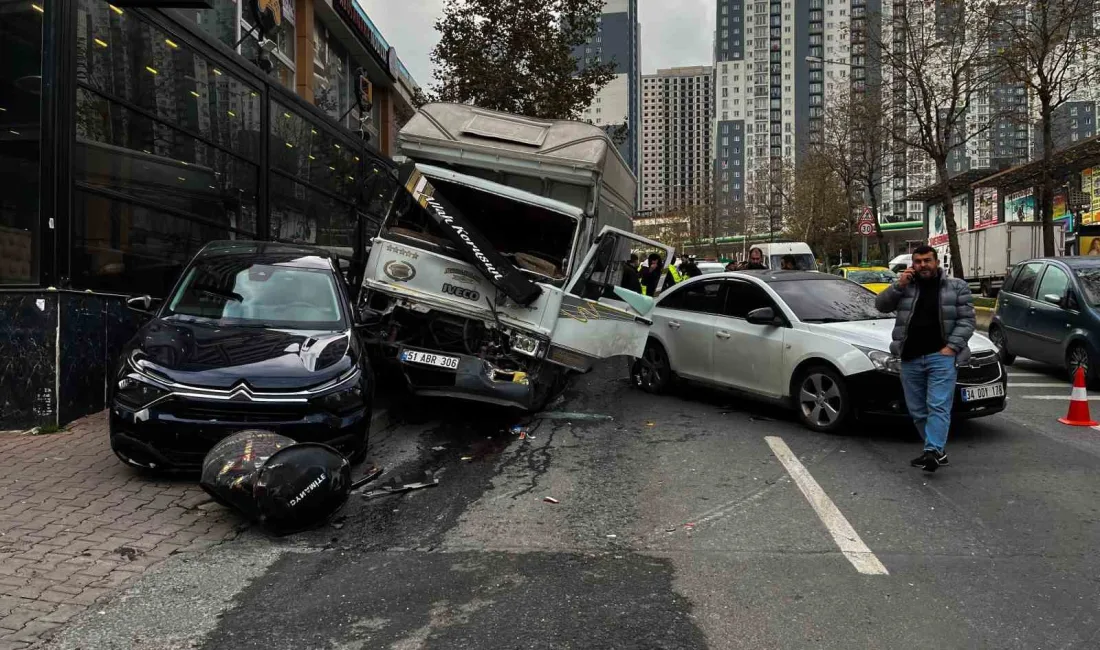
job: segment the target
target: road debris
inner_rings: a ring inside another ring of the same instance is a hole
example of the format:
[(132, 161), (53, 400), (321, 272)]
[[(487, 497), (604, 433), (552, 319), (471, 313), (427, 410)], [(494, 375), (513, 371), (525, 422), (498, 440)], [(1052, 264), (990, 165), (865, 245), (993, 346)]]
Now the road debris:
[(553, 504), (559, 504), (560, 502), (556, 499), (550, 496), (546, 496), (543, 500), (545, 502)]
[(441, 452), (439, 451), (443, 451), (447, 448), (446, 447), (445, 445), (438, 445), (440, 446), (435, 446), (431, 448), (432, 451)]
[(439, 485), (439, 478), (432, 477), (428, 472), (428, 478), (424, 481), (399, 485), (395, 483), (383, 486), (379, 489), (363, 494), (364, 498), (369, 499), (397, 494), (430, 487), (434, 487)]
[(463, 461), (469, 461), (473, 460), (473, 457), (471, 456), (465, 456), (461, 457), (462, 462)]
[(653, 427), (656, 426), (656, 423), (654, 422), (646, 422), (645, 426), (649, 427)]
[(601, 421), (606, 421), (615, 420), (611, 415), (576, 412), (569, 412), (561, 411), (559, 412), (549, 412), (540, 414), (536, 417), (540, 420), (578, 420)]

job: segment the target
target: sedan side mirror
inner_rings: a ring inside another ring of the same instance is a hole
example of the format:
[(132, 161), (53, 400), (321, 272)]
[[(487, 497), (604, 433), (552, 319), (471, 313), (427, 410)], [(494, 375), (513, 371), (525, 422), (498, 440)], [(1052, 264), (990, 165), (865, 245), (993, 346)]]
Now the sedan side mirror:
[(148, 315), (152, 315), (152, 307), (157, 301), (148, 295), (130, 297), (126, 302), (128, 308), (139, 313)]
[(1042, 300), (1053, 305), (1062, 306), (1063, 302), (1062, 297), (1055, 294), (1046, 294), (1042, 296)]
[(779, 326), (782, 324), (782, 320), (777, 316), (773, 308), (769, 307), (765, 307), (756, 309), (748, 313), (746, 317), (747, 322), (754, 325)]

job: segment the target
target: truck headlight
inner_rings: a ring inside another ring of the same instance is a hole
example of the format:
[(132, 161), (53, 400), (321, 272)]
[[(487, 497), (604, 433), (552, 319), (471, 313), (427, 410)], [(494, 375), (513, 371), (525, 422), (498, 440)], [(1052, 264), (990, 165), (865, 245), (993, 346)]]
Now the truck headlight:
[(513, 332), (510, 336), (510, 345), (512, 350), (531, 357), (537, 357), (539, 353), (540, 343), (536, 338), (517, 332)]
[(900, 375), (901, 363), (899, 358), (888, 352), (859, 346), (854, 346), (866, 355), (876, 369), (891, 374)]

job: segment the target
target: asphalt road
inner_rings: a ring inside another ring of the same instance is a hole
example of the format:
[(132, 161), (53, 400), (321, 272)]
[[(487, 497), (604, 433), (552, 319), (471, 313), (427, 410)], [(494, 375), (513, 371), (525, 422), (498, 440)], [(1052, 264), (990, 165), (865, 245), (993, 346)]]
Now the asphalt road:
[[(518, 421), (508, 413), (442, 402), (417, 405), (404, 415), (414, 420), (378, 438), (373, 455), (400, 481), (419, 481), (427, 469), (440, 479), (440, 486), (372, 500), (354, 496), (337, 523), (320, 530), (276, 541), (256, 532), (196, 559), (177, 559), (68, 631), (54, 648), (321, 648), (334, 650), (464, 648), (1096, 648), (1100, 637), (1100, 431), (1060, 426), (1070, 386), (1058, 373), (1020, 360), (1010, 376), (1010, 412), (955, 427), (948, 445), (952, 465), (930, 476), (907, 465), (921, 450), (915, 434), (902, 422), (856, 427), (846, 435), (821, 436), (802, 429), (781, 411), (698, 389), (685, 396), (650, 397), (631, 388), (619, 363), (580, 378), (551, 410), (529, 424), (532, 437), (522, 440), (507, 429)], [(1061, 400), (1025, 399), (1037, 395), (1063, 396)]]

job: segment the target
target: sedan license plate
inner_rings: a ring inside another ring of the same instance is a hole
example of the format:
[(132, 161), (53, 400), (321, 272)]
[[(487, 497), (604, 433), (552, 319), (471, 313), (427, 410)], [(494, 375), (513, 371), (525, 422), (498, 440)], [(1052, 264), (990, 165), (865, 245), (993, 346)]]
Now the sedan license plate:
[(981, 386), (962, 388), (962, 400), (965, 402), (971, 402), (1005, 396), (1003, 384), (998, 383)]
[(405, 350), (400, 354), (400, 359), (405, 362), (432, 366), (450, 370), (458, 370), (460, 358), (419, 351)]

